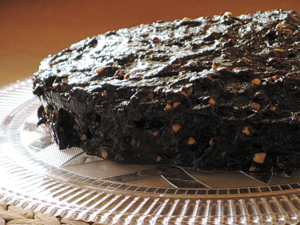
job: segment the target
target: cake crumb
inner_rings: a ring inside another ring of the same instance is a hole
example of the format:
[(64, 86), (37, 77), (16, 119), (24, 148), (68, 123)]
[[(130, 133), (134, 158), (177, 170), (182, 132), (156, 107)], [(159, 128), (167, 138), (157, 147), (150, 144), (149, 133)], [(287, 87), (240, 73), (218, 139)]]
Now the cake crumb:
[(256, 153), (253, 158), (253, 161), (261, 164), (264, 163), (266, 157), (266, 153)]
[(108, 96), (107, 92), (105, 92), (101, 93), (102, 96), (107, 98)]
[(188, 97), (188, 96), (184, 91), (180, 91), (177, 93), (186, 97)]
[(108, 155), (108, 153), (107, 152), (103, 152), (102, 155), (103, 158), (106, 159)]
[(170, 104), (166, 104), (168, 105), (164, 108), (167, 110), (172, 110), (172, 106)]
[(261, 80), (257, 78), (256, 78), (252, 80), (251, 79), (251, 83), (258, 85), (261, 84)]
[(192, 94), (193, 90), (193, 87), (189, 87), (191, 88), (188, 88), (188, 93), (191, 94)]
[(154, 42), (152, 43), (158, 43), (162, 41), (158, 38), (154, 38), (152, 41)]
[(293, 32), (291, 29), (287, 28), (282, 28), (281, 30), (285, 32)]
[(195, 140), (193, 137), (189, 137), (188, 141), (188, 145), (192, 145), (195, 144), (196, 141)]
[(217, 102), (212, 98), (210, 98), (209, 103), (211, 105), (213, 105)]
[(173, 126), (172, 124), (172, 128), (174, 132), (178, 132), (181, 128), (182, 127), (178, 124), (174, 124)]
[(249, 168), (249, 172), (252, 172), (256, 170), (256, 167), (255, 166), (252, 166)]
[(176, 102), (173, 104), (173, 108), (175, 108), (181, 104), (180, 102)]
[(259, 110), (260, 108), (260, 104), (256, 103), (253, 103), (252, 106), (255, 110)]
[(247, 126), (245, 127), (244, 128), (242, 131), (244, 134), (249, 135), (250, 135), (250, 132)]
[(287, 52), (285, 50), (281, 49), (274, 49), (274, 51), (281, 52)]
[(153, 98), (154, 96), (154, 94), (153, 93), (149, 93), (148, 96), (148, 97)]
[(286, 25), (282, 23), (278, 23), (277, 26), (278, 30), (279, 29), (285, 26)]
[(214, 61), (212, 64), (212, 69), (217, 69), (218, 67), (216, 63)]
[(161, 131), (155, 131), (151, 134), (154, 136), (158, 136), (160, 132)]
[(100, 67), (96, 69), (96, 72), (99, 74), (103, 72), (105, 68), (104, 67)]
[(217, 71), (222, 71), (228, 69), (226, 67), (220, 66), (217, 68)]
[(124, 76), (124, 79), (128, 79), (131, 74), (129, 71), (128, 74), (127, 72)]
[(81, 139), (81, 141), (87, 140), (87, 136), (84, 134), (82, 134)]

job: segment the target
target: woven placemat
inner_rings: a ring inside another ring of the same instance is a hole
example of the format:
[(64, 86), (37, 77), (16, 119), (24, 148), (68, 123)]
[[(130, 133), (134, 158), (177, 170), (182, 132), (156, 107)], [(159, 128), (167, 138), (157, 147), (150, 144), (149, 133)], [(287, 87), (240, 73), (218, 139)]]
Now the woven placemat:
[(0, 225), (55, 225), (62, 225), (60, 224), (69, 225), (105, 225), (108, 223), (99, 223), (79, 221), (74, 220), (66, 218), (58, 217), (54, 216), (50, 214), (43, 214), (40, 212), (33, 212), (32, 210), (26, 209), (26, 210), (20, 207), (16, 207), (12, 205), (6, 204), (6, 202), (4, 201), (0, 201)]

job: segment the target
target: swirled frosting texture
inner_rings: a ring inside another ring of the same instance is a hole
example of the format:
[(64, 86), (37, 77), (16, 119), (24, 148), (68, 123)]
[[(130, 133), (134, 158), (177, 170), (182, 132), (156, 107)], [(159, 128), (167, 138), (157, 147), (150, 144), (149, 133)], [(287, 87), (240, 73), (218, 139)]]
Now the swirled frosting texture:
[[(254, 171), (262, 169), (290, 172), (296, 168), (296, 160), (300, 159), (298, 147), (299, 127), (300, 94), (299, 77), (300, 15), (293, 11), (273, 10), (254, 14), (246, 14), (235, 17), (228, 12), (214, 17), (186, 18), (169, 22), (162, 21), (113, 31), (83, 40), (55, 55), (51, 55), (41, 62), (39, 71), (35, 73), (34, 92), (42, 100), (44, 109), (40, 109), (40, 118), (43, 123), (47, 122), (53, 128), (53, 136), (62, 148), (69, 146), (80, 146), (90, 153), (121, 162), (146, 163), (172, 163), (200, 168), (219, 168), (240, 169)], [(66, 141), (66, 135), (61, 131), (65, 125), (76, 134), (73, 141)], [(59, 118), (72, 117), (66, 125)]]

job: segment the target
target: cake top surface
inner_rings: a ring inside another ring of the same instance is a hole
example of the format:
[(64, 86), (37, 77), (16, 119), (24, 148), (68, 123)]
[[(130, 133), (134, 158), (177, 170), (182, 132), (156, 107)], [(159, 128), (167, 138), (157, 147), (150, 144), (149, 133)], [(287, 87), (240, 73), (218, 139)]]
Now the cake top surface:
[[(150, 24), (145, 24), (130, 28), (113, 31), (83, 40), (75, 44), (55, 55), (51, 55), (42, 61), (39, 70), (34, 76), (44, 84), (49, 83), (54, 89), (60, 84), (60, 92), (67, 97), (79, 89), (87, 93), (105, 92), (112, 88), (116, 91), (125, 90), (122, 94), (124, 99), (130, 99), (138, 92), (167, 93), (180, 93), (184, 96), (196, 91), (190, 88), (198, 84), (198, 94), (195, 98), (206, 96), (211, 100), (210, 104), (221, 102), (226, 105), (227, 99), (233, 94), (237, 95), (234, 101), (241, 107), (252, 105), (253, 110), (257, 110), (262, 107), (272, 107), (278, 103), (278, 99), (269, 98), (270, 92), (275, 92), (280, 85), (285, 82), (298, 82), (300, 64), (299, 60), (300, 32), (299, 34), (300, 15), (294, 11), (274, 10), (252, 14), (245, 14), (235, 17), (229, 12), (212, 17), (201, 17), (194, 19), (186, 18), (169, 22), (160, 21)], [(257, 86), (267, 85), (276, 84), (270, 87), (268, 93), (263, 93)], [(299, 86), (293, 88), (292, 93), (284, 93), (288, 96), (300, 94)], [(254, 106), (256, 98), (263, 98), (264, 102)], [(293, 108), (294, 106), (289, 105), (282, 108)]]
[[(91, 88), (95, 85), (108, 84), (119, 86), (130, 86), (134, 81), (134, 86), (139, 86), (139, 82), (158, 85), (173, 86), (168, 82), (171, 78), (177, 80), (186, 80), (196, 76), (208, 74), (214, 68), (213, 61), (217, 66), (216, 70), (225, 69), (236, 72), (250, 69), (254, 72), (265, 72), (284, 71), (284, 73), (297, 71), (299, 66), (297, 57), (300, 35), (298, 31), (300, 15), (292, 11), (273, 10), (275, 11), (259, 12), (255, 14), (246, 14), (235, 17), (227, 13), (212, 17), (202, 17), (195, 19), (186, 18), (169, 22), (159, 21), (155, 23), (142, 25), (128, 29), (122, 29), (82, 40), (54, 56), (50, 56), (41, 63), (40, 71), (45, 71), (49, 74), (68, 75), (68, 84), (81, 82), (84, 87)], [(101, 75), (99, 67), (104, 67), (107, 72), (102, 71), (105, 76)]]

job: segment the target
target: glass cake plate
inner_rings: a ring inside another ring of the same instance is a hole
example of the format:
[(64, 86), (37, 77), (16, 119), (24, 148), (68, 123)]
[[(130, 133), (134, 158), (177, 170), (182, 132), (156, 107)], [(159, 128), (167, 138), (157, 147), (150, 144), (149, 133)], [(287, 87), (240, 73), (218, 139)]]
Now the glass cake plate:
[(53, 143), (44, 125), (36, 127), (37, 119), (36, 112), (40, 101), (31, 94), (32, 80), (28, 78), (9, 85), (0, 89), (0, 200), (31, 210), (84, 221), (92, 221), (105, 224), (297, 224), (300, 220), (300, 171), (296, 171), (291, 177), (269, 173), (250, 173), (239, 171), (201, 171), (190, 168), (168, 165), (163, 166), (151, 165), (126, 165), (116, 164), (110, 161), (87, 155), (79, 148), (72, 148), (64, 150), (58, 150), (57, 144)]

